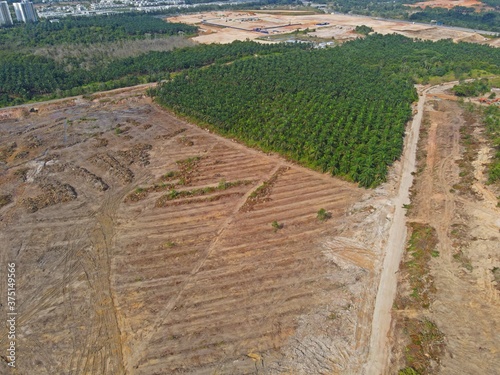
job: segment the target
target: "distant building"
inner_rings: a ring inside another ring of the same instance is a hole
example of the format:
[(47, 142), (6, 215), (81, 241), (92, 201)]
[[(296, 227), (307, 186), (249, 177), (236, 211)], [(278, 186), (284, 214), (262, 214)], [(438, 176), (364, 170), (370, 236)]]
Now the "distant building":
[(12, 25), (13, 23), (8, 4), (6, 1), (0, 1), (0, 26), (7, 25)]
[(34, 22), (38, 21), (38, 18), (32, 2), (25, 0), (24, 0), (20, 3), (13, 3), (14, 8), (17, 20), (20, 22), (24, 22), (25, 23), (30, 22)]

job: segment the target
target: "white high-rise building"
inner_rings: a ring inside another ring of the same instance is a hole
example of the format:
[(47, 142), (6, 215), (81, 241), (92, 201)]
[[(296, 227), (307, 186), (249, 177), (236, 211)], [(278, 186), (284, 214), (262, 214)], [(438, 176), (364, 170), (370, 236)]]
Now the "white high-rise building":
[(7, 25), (12, 25), (13, 23), (8, 4), (6, 1), (0, 1), (0, 26)]
[(14, 8), (17, 20), (21, 22), (27, 23), (28, 22), (36, 22), (38, 19), (36, 12), (33, 6), (33, 3), (27, 0), (22, 0), (22, 2), (20, 3), (13, 3)]

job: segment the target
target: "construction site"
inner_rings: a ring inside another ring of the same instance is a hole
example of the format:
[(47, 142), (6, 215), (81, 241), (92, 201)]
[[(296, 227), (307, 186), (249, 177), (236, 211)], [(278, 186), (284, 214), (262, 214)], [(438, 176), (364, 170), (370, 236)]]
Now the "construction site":
[(286, 41), (295, 38), (291, 34), (297, 31), (301, 31), (301, 37), (307, 36), (311, 39), (319, 42), (332, 41), (340, 43), (362, 37), (362, 35), (355, 32), (356, 26), (365, 25), (372, 28), (376, 33), (385, 34), (397, 33), (412, 38), (426, 39), (430, 40), (451, 39), (455, 41), (473, 42), (500, 47), (500, 38), (488, 38), (476, 32), (459, 30), (443, 26), (424, 24), (402, 21), (389, 21), (372, 17), (341, 14), (312, 14), (301, 11), (251, 11), (245, 12), (225, 11), (223, 12), (209, 12), (169, 17), (167, 21), (197, 25), (200, 29), (200, 34), (192, 40), (201, 43), (230, 43), (235, 40), (256, 40), (264, 43), (269, 42)]

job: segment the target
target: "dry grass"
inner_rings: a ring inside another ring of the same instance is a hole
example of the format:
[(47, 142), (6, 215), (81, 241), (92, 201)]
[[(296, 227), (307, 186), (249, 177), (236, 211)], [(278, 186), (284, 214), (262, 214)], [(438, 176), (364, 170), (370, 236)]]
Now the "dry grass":
[(116, 59), (125, 58), (138, 55), (152, 51), (169, 51), (178, 48), (194, 46), (196, 43), (182, 36), (172, 36), (174, 37), (138, 40), (132, 40), (108, 43), (102, 43), (90, 45), (69, 44), (36, 48), (34, 54), (51, 58), (57, 62), (66, 64), (70, 69), (71, 65), (71, 60), (76, 59), (82, 61), (80, 67), (90, 69), (99, 64)]

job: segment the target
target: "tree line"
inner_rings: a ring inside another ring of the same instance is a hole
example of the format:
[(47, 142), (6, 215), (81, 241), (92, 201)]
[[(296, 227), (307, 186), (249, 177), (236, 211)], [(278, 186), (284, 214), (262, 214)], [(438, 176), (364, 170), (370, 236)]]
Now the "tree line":
[(89, 44), (132, 39), (139, 39), (147, 37), (177, 35), (181, 33), (194, 35), (197, 31), (197, 27), (179, 23), (169, 23), (153, 16), (134, 13), (109, 15), (90, 17), (69, 17), (53, 22), (46, 20), (36, 23), (21, 24), (0, 29), (0, 50), (11, 51), (15, 48), (32, 47), (63, 44)]
[(366, 187), (376, 186), (385, 180), (387, 168), (401, 155), (405, 125), (411, 115), (411, 103), (418, 98), (412, 83), (432, 75), (443, 75), (453, 72), (458, 76), (469, 73), (475, 68), (495, 73), (500, 73), (500, 50), (466, 43), (416, 41), (397, 35), (382, 36), (375, 34), (364, 39), (346, 43), (341, 47), (325, 50), (299, 51), (239, 60), (229, 65), (217, 65), (204, 69), (191, 69), (162, 84), (153, 94), (159, 103), (204, 124), (225, 135), (238, 138), (253, 146), (257, 146), (267, 151), (276, 151), (307, 166), (355, 181)]
[(177, 49), (166, 52), (151, 52), (128, 58), (118, 59), (89, 70), (79, 67), (76, 61), (71, 70), (47, 57), (38, 56), (15, 53), (0, 55), (0, 106), (16, 105), (37, 99), (49, 99), (58, 97), (71, 96), (129, 86), (141, 83), (153, 82), (169, 78), (170, 73), (186, 69), (200, 67), (216, 63), (223, 64), (243, 57), (263, 54), (284, 53), (289, 51), (308, 47), (303, 45), (265, 45), (253, 42), (235, 42), (224, 45), (202, 45)]

